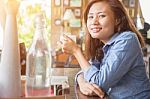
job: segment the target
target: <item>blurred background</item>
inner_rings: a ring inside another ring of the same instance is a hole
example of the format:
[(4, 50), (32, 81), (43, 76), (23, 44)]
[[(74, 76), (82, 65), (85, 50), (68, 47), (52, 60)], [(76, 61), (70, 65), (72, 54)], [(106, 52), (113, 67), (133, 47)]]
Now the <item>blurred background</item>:
[[(48, 40), (47, 44), (51, 45), (51, 50), (50, 50), (53, 56), (54, 62), (54, 67), (79, 67), (78, 63), (74, 57), (68, 58), (69, 56), (63, 53), (62, 52), (60, 48), (57, 44), (57, 42), (62, 34), (65, 33), (75, 39), (76, 39), (76, 43), (84, 50), (84, 34), (85, 34), (83, 29), (84, 27), (82, 20), (84, 10), (88, 1), (89, 0), (17, 0), (20, 2), (20, 6), (19, 11), (17, 16), (18, 30), (19, 42), (22, 49), (24, 49), (24, 52), (22, 52), (22, 57), (24, 56), (23, 60), (25, 60), (25, 57), (26, 52), (31, 44), (33, 35), (34, 33), (34, 24), (33, 19), (34, 21), (34, 15), (38, 12), (42, 12), (44, 13), (46, 17), (46, 21), (47, 31), (45, 35), (47, 36)], [(148, 10), (148, 5), (149, 7), (150, 1), (148, 0), (120, 0), (125, 6), (129, 14), (138, 30), (140, 31), (144, 38), (146, 43), (146, 47), (144, 49), (144, 58), (147, 64), (147, 67), (149, 67), (149, 58), (150, 46), (149, 48), (150, 40), (150, 14)], [(3, 46), (3, 30), (0, 24), (0, 50), (2, 50)]]

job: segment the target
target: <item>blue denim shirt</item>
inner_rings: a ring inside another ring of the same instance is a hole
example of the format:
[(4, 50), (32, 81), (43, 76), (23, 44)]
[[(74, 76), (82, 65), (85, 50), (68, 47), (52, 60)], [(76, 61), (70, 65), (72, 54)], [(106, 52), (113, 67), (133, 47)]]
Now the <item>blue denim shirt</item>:
[(137, 38), (136, 34), (130, 31), (125, 31), (127, 32), (119, 33), (115, 34), (108, 43), (104, 45), (103, 49), (104, 53), (104, 57), (101, 63), (99, 62), (93, 62), (92, 61), (91, 66), (87, 71), (83, 71), (84, 73), (84, 78), (88, 81), (94, 83), (98, 85), (108, 94), (108, 98), (113, 99), (150, 99), (150, 83), (148, 78), (146, 74), (145, 66), (143, 58), (143, 56), (140, 44)]

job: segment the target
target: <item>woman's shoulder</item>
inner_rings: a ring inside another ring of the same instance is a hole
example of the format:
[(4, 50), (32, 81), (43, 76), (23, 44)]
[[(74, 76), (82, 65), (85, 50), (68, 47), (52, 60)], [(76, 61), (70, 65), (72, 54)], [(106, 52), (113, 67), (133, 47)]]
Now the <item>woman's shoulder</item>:
[(118, 33), (118, 34), (114, 40), (113, 38), (113, 44), (116, 44), (114, 45), (119, 44), (126, 45), (124, 44), (131, 45), (133, 44), (131, 43), (137, 43), (138, 45), (138, 39), (136, 35), (137, 34), (131, 31), (126, 31), (122, 32)]
[(131, 31), (125, 31), (123, 32), (118, 33), (121, 34), (118, 36), (123, 37), (135, 37), (136, 35), (137, 34)]
[[(136, 33), (135, 33), (131, 31), (126, 31), (121, 33), (120, 33), (114, 43), (115, 44), (119, 44), (119, 46), (121, 44), (123, 46), (129, 46), (127, 47), (131, 48), (131, 46), (136, 48), (139, 47), (140, 44), (137, 36)], [(120, 46), (120, 47), (121, 47), (122, 46)]]
[(117, 36), (118, 40), (123, 40), (121, 39), (127, 40), (132, 39), (132, 40), (137, 38), (137, 37), (136, 33), (135, 33), (131, 31), (126, 31), (119, 33), (118, 38)]
[(129, 41), (133, 40), (133, 37), (135, 39), (136, 38), (136, 34), (134, 32), (130, 31), (125, 31), (123, 32), (119, 32), (115, 34), (114, 35), (111, 39), (107, 44), (109, 45), (117, 43), (121, 41), (128, 41), (131, 40)]
[(118, 49), (118, 47), (123, 48), (131, 49), (130, 48), (132, 49), (135, 48), (139, 49), (139, 44), (140, 46), (138, 39), (136, 35), (137, 34), (131, 31), (126, 31), (121, 33), (116, 37), (115, 41), (114, 39), (113, 48), (115, 48), (117, 47)]

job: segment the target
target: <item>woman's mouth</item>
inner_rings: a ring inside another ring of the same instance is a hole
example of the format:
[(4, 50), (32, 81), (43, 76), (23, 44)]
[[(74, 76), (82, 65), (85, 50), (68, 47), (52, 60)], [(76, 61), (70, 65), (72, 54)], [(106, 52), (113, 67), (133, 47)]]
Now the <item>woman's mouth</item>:
[(99, 27), (98, 27), (91, 28), (92, 32), (95, 33), (100, 32), (101, 29), (103, 29)]

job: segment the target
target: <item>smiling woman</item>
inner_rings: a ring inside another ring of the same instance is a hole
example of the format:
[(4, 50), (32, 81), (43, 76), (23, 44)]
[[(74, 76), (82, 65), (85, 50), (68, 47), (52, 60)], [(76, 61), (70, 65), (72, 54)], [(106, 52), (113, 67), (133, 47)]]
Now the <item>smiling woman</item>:
[(80, 90), (83, 94), (91, 96), (96, 94), (100, 97), (104, 97), (105, 93), (108, 95), (108, 98), (115, 99), (120, 99), (124, 98), (125, 99), (129, 98), (140, 99), (150, 99), (150, 83), (145, 70), (145, 64), (143, 58), (142, 50), (141, 50), (144, 45), (144, 41), (141, 35), (135, 26), (133, 22), (129, 16), (123, 4), (118, 0), (90, 0), (85, 10), (84, 17), (84, 22), (86, 26), (85, 43), (86, 58), (79, 47), (77, 46), (75, 42), (65, 35), (63, 36), (62, 47), (65, 53), (73, 54), (76, 58), (80, 64), (81, 70), (77, 75), (76, 80), (80, 88)]

